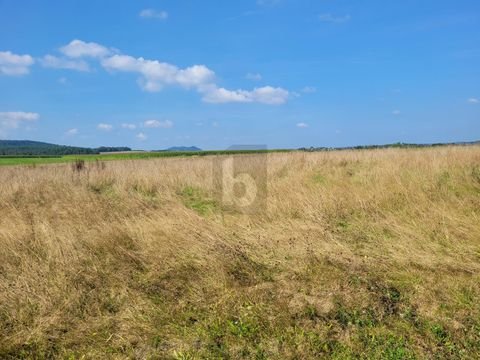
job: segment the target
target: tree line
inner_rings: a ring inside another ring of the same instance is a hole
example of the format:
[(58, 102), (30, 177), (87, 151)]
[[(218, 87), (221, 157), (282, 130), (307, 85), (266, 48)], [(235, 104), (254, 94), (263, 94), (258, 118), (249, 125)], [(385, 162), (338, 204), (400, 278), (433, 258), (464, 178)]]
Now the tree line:
[(131, 151), (131, 149), (127, 147), (106, 147), (92, 148), (68, 146), (25, 140), (0, 140), (0, 156), (16, 156), (14, 155), (23, 156), (43, 156), (48, 155), (52, 156), (75, 155), (98, 154), (102, 152), (110, 152)]

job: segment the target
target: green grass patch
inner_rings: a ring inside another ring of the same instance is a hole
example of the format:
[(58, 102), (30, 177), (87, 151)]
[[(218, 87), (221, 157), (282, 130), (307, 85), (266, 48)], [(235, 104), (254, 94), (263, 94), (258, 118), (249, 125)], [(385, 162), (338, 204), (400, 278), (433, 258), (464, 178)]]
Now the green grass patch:
[(179, 193), (185, 206), (195, 211), (201, 215), (204, 216), (214, 213), (218, 210), (218, 205), (216, 201), (208, 196), (205, 191), (199, 188), (191, 186), (186, 186)]
[(317, 172), (312, 176), (312, 180), (315, 184), (320, 185), (325, 185), (327, 180), (325, 176), (318, 172)]
[(58, 163), (64, 163), (73, 162), (77, 160), (83, 160), (87, 162), (98, 161), (127, 160), (135, 160), (176, 157), (212, 156), (219, 155), (255, 154), (282, 152), (290, 152), (295, 150), (281, 149), (277, 149), (275, 150), (217, 150), (190, 152), (159, 151), (157, 152), (141, 152), (100, 154), (86, 155), (45, 156), (0, 156), (0, 166), (43, 164)]

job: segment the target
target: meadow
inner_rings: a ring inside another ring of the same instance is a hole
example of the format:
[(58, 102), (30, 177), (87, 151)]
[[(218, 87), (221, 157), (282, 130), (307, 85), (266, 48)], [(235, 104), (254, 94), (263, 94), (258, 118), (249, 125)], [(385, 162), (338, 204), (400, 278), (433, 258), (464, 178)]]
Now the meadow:
[(109, 153), (91, 154), (73, 155), (47, 156), (38, 156), (32, 155), (22, 156), (10, 155), (4, 156), (0, 155), (0, 166), (23, 165), (37, 165), (59, 163), (71, 163), (76, 161), (93, 162), (103, 161), (149, 159), (172, 157), (195, 157), (200, 156), (225, 155), (266, 153), (285, 152), (289, 152), (293, 150), (283, 150), (219, 150), (197, 151), (158, 151), (146, 152), (140, 151)]
[(224, 205), (215, 195), (214, 161), (230, 155), (133, 159), (87, 162), (80, 170), (69, 164), (0, 167), (0, 359), (311, 359), (318, 358), (409, 359), (480, 359), (480, 146), (458, 147), (451, 146), (438, 148), (276, 153), (232, 155), (235, 160), (257, 172), (257, 163), (266, 157), (268, 175), (265, 208), (248, 215)]

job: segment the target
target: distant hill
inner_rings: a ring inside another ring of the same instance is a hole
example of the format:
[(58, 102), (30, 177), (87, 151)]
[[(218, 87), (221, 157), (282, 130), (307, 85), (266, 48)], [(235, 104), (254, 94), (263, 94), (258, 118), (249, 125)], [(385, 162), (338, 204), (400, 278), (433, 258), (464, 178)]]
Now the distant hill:
[(194, 152), (201, 151), (203, 150), (195, 146), (185, 147), (187, 146), (173, 146), (175, 147), (171, 147), (163, 151), (188, 152)]
[(102, 152), (130, 151), (131, 149), (127, 147), (111, 147), (89, 148), (68, 146), (28, 140), (0, 140), (0, 155), (18, 156), (33, 155), (64, 155), (87, 154), (98, 154)]

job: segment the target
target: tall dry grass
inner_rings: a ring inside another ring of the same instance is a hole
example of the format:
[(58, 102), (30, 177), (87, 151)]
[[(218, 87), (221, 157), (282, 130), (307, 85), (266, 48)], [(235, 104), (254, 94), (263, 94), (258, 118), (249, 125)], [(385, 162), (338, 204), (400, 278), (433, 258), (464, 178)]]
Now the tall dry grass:
[[(213, 157), (124, 161), (88, 164), (79, 171), (66, 164), (30, 167), (2, 167), (0, 173), (0, 358), (136, 358), (140, 359), (247, 358), (297, 359), (325, 357), (340, 358), (480, 358), (480, 147), (447, 147), (417, 150), (383, 150), (269, 154), (267, 208), (251, 217), (224, 207), (214, 197)], [(261, 155), (243, 157), (236, 160), (254, 164)]]

